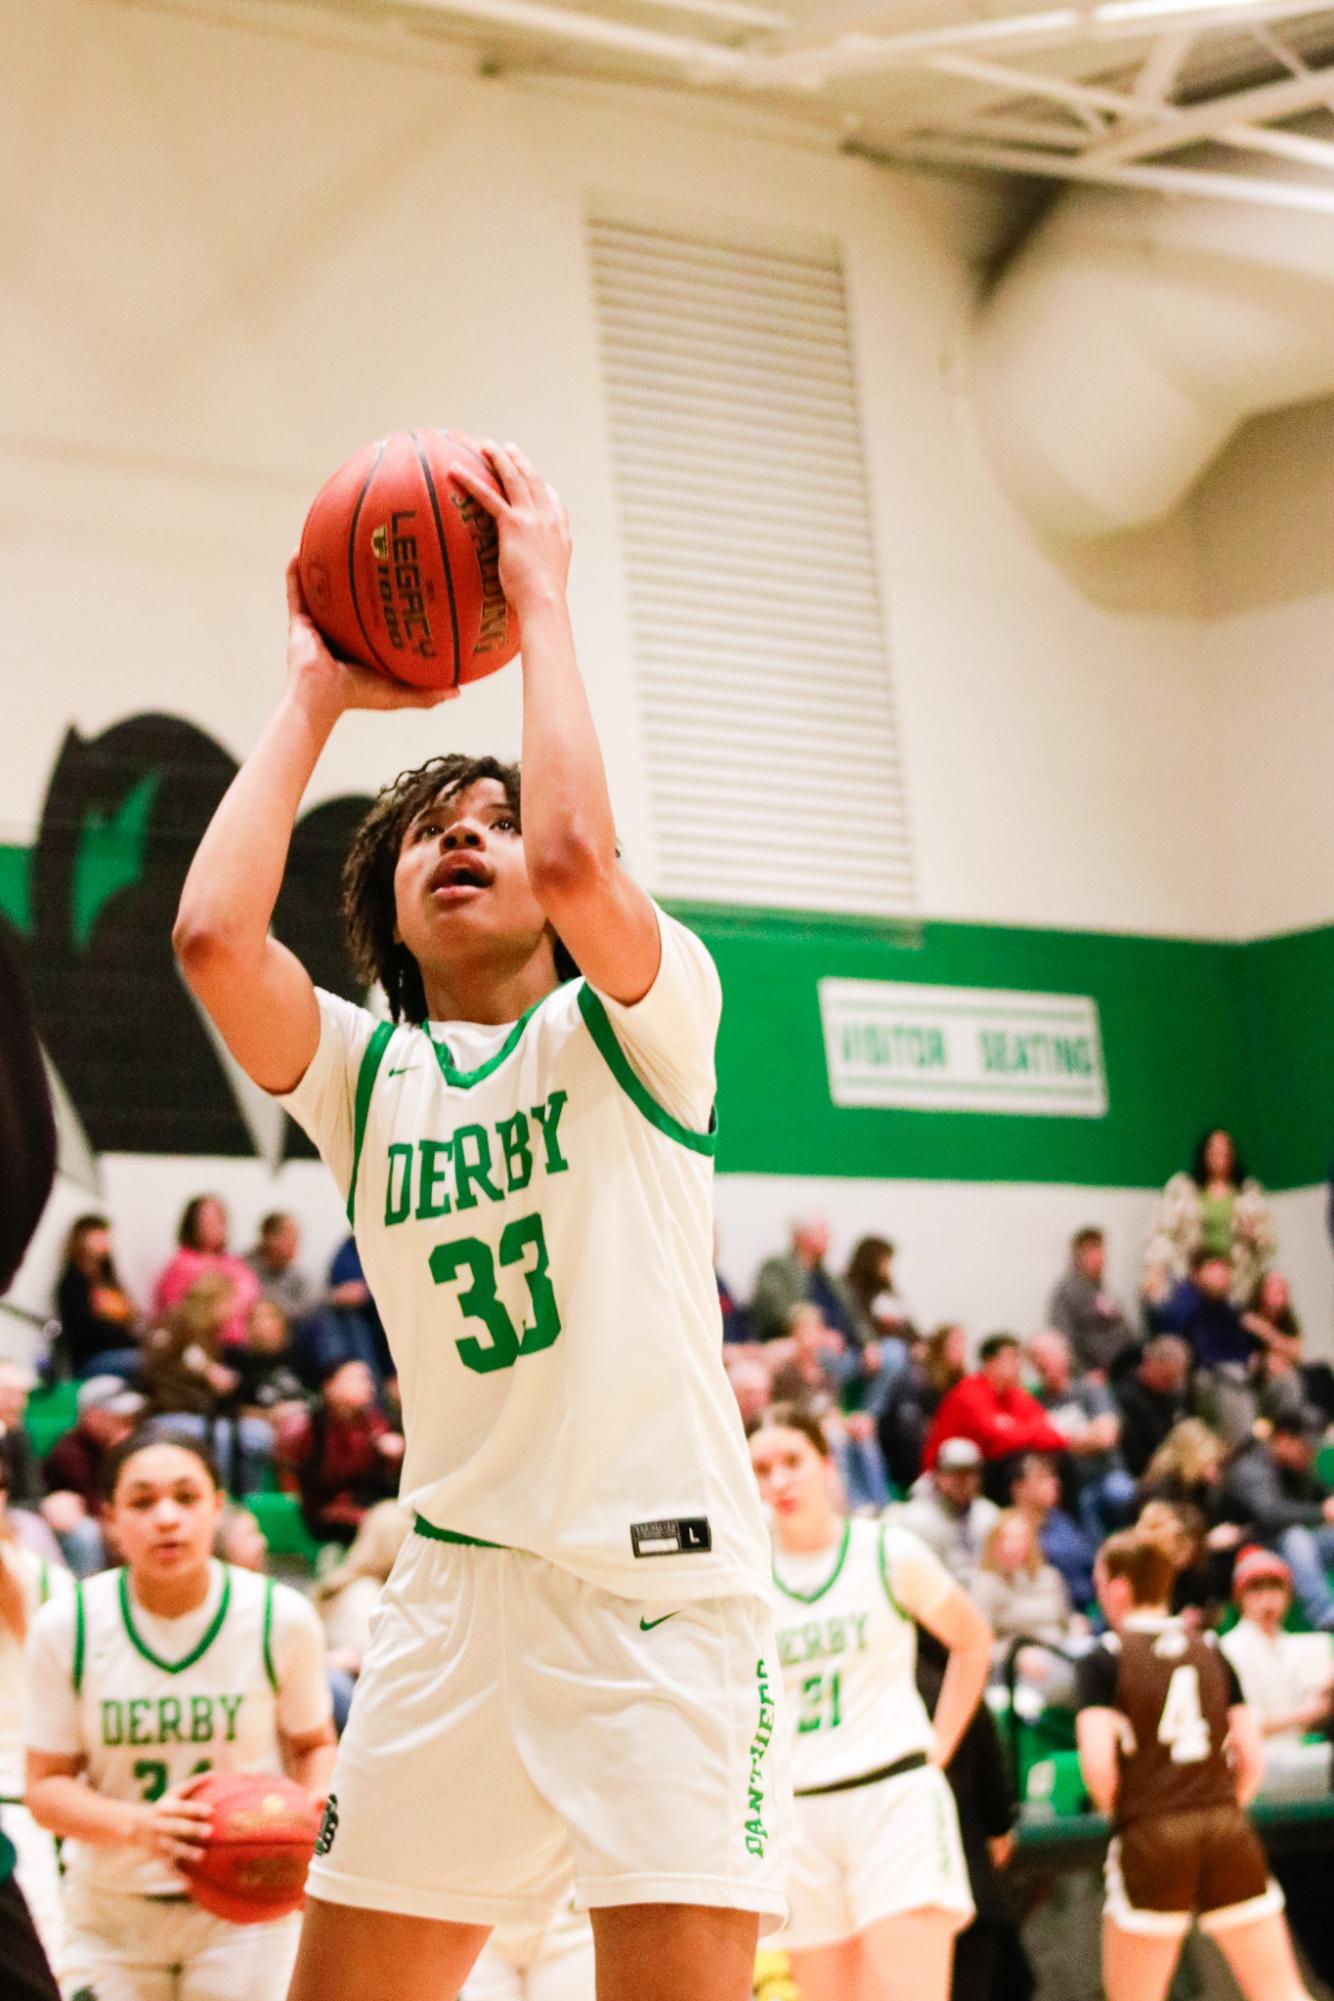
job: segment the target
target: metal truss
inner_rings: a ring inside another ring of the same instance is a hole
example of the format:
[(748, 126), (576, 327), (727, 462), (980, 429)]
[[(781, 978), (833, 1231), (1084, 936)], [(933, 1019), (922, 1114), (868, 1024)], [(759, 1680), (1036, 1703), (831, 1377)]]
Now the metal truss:
[[(1334, 0), (1075, 0), (1023, 12), (982, 12), (989, 0), (860, 0), (826, 0), (799, 22), (794, 6), (753, 0), (292, 0), (292, 7), (346, 23), (384, 21), (482, 45), (492, 67), (556, 69), (567, 77), (664, 86), (710, 98), (721, 113), (740, 102), (799, 117), (806, 131), (873, 157), (1044, 179), (1143, 188), (1334, 214)], [(275, 0), (212, 0), (220, 11), (273, 13)]]

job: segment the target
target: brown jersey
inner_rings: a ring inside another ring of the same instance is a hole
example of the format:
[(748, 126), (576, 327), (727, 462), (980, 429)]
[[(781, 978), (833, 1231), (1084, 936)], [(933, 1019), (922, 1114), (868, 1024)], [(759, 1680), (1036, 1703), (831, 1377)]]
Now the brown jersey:
[(1115, 1818), (1118, 1828), (1142, 1817), (1236, 1804), (1236, 1782), (1226, 1751), (1229, 1709), (1243, 1700), (1235, 1673), (1210, 1636), (1192, 1635), (1176, 1619), (1139, 1617), (1127, 1621), (1118, 1639), (1103, 1643), (1079, 1663), (1079, 1706), (1112, 1708), (1124, 1719)]

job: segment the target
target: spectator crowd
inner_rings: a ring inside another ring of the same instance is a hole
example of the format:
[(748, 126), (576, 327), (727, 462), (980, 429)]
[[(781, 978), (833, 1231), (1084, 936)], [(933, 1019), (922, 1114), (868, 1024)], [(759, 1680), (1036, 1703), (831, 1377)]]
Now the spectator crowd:
[[(1093, 1222), (1075, 1232), (1039, 1315), (1023, 1332), (931, 1323), (902, 1294), (888, 1236), (865, 1236), (836, 1265), (828, 1222), (808, 1215), (759, 1269), (748, 1299), (718, 1278), (724, 1359), (743, 1421), (752, 1425), (771, 1404), (798, 1405), (822, 1426), (846, 1507), (897, 1521), (928, 1545), (980, 1608), (994, 1637), (994, 1701), (1038, 1722), (1073, 1701), (1077, 1661), (1100, 1629), (1092, 1573), (1101, 1542), (1130, 1523), (1169, 1552), (1176, 1577), (1174, 1608), (1195, 1624), (1215, 1627), (1264, 1734), (1267, 1790), (1283, 1798), (1330, 1791), (1334, 1711), (1334, 1498), (1316, 1463), (1334, 1414), (1334, 1371), (1306, 1354), (1264, 1193), (1244, 1172), (1229, 1134), (1214, 1130), (1163, 1191), (1144, 1251), (1137, 1298), (1119, 1299), (1107, 1282), (1107, 1238)], [(71, 1427), (37, 1452), (25, 1416), (33, 1375), (0, 1361), (0, 1778), (17, 1757), (23, 1628), (46, 1595), (121, 1559), (103, 1505), (104, 1473), (118, 1444), (147, 1429), (208, 1444), (231, 1494), (216, 1553), (241, 1568), (273, 1568), (258, 1519), (277, 1494), (322, 1554), (307, 1588), (321, 1620), (335, 1727), (346, 1722), (377, 1597), (411, 1521), (396, 1499), (404, 1443), (392, 1359), (351, 1238), (319, 1278), (305, 1265), (297, 1220), (280, 1210), (265, 1216), (248, 1251), (234, 1248), (225, 1204), (203, 1193), (185, 1203), (171, 1252), (142, 1301), (121, 1280), (109, 1218), (86, 1213), (69, 1230), (54, 1300), (57, 1332), (41, 1373), (75, 1409)], [(1005, 1962), (955, 1993), (1030, 1992), (1030, 1977), (1007, 1895), (983, 1882), (1008, 1852), (1012, 1773), (1003, 1774), (984, 1705), (952, 1783), (973, 1838), (968, 1860), (975, 1896), (992, 1917), (966, 1935)], [(43, 1853), (24, 1857), (30, 1896), (41, 1906)], [(38, 1914), (49, 1935), (61, 1920), (54, 1890)]]
[[(1263, 1192), (1243, 1171), (1228, 1133), (1214, 1131), (1164, 1190), (1145, 1249), (1138, 1298), (1122, 1301), (1108, 1286), (1105, 1232), (1092, 1223), (1073, 1234), (1066, 1269), (1054, 1273), (1040, 1323), (1020, 1332), (929, 1324), (901, 1293), (890, 1239), (867, 1235), (836, 1268), (826, 1221), (806, 1216), (760, 1268), (748, 1300), (718, 1278), (725, 1362), (743, 1420), (750, 1424), (773, 1402), (800, 1405), (822, 1424), (848, 1508), (897, 1520), (927, 1543), (982, 1610), (994, 1635), (996, 1680), (1039, 1708), (1069, 1699), (1073, 1660), (1097, 1630), (1092, 1568), (1102, 1540), (1132, 1522), (1169, 1549), (1178, 1574), (1176, 1608), (1199, 1625), (1215, 1625), (1265, 1733), (1270, 1786), (1278, 1794), (1329, 1790), (1334, 1699), (1334, 1498), (1316, 1463), (1334, 1412), (1334, 1372), (1306, 1355)], [(335, 1719), (345, 1719), (376, 1599), (409, 1521), (395, 1499), (404, 1444), (391, 1355), (350, 1237), (319, 1280), (304, 1265), (296, 1219), (275, 1210), (245, 1253), (234, 1249), (225, 1204), (205, 1193), (185, 1203), (174, 1247), (143, 1302), (121, 1281), (108, 1217), (84, 1214), (69, 1231), (55, 1297), (58, 1332), (43, 1369), (75, 1402), (74, 1424), (39, 1456), (23, 1419), (33, 1377), (0, 1362), (0, 1653), (6, 1576), (87, 1575), (119, 1559), (102, 1518), (103, 1471), (129, 1434), (158, 1426), (208, 1442), (236, 1502), (282, 1492), (326, 1557), (310, 1590), (324, 1621)], [(263, 1568), (267, 1550), (253, 1514), (237, 1505), (225, 1516), (218, 1551), (234, 1564)]]
[(1178, 1571), (1176, 1609), (1196, 1624), (1219, 1627), (1247, 1697), (1263, 1715), (1274, 1790), (1328, 1789), (1334, 1694), (1334, 1496), (1316, 1464), (1334, 1413), (1334, 1378), (1327, 1363), (1307, 1357), (1264, 1191), (1246, 1173), (1229, 1132), (1218, 1128), (1202, 1138), (1190, 1169), (1174, 1175), (1161, 1195), (1144, 1250), (1138, 1297), (1119, 1299), (1107, 1284), (1107, 1237), (1093, 1222), (1073, 1234), (1066, 1269), (1054, 1275), (1037, 1331), (969, 1331), (956, 1324), (931, 1325), (912, 1310), (896, 1283), (894, 1246), (886, 1237), (863, 1237), (840, 1270), (831, 1262), (828, 1222), (807, 1216), (793, 1226), (787, 1248), (763, 1262), (748, 1303), (719, 1278), (729, 1375), (747, 1422), (772, 1401), (799, 1402), (822, 1420), (849, 1509), (888, 1514), (922, 1537), (983, 1610), (996, 1638), (996, 1672), (1040, 1704), (1059, 1701), (1098, 1621), (1092, 1579), (1099, 1545), (1132, 1523), (1169, 1546)]

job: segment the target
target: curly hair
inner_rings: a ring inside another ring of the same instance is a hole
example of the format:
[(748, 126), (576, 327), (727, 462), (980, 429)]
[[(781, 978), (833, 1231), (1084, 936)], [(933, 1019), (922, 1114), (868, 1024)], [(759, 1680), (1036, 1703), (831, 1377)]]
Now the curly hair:
[[(446, 799), (486, 778), (502, 785), (508, 804), (521, 826), (520, 772), (518, 765), (489, 756), (475, 757), (456, 752), (430, 759), (421, 766), (404, 771), (380, 791), (356, 831), (343, 868), (341, 910), (347, 946), (354, 968), (368, 986), (378, 981), (385, 992), (392, 1020), (421, 1025), (429, 1013), (420, 966), (405, 944), (396, 937), (395, 872), (406, 829), (427, 806)], [(562, 980), (575, 976), (579, 969), (558, 937), (555, 941), (556, 971)]]

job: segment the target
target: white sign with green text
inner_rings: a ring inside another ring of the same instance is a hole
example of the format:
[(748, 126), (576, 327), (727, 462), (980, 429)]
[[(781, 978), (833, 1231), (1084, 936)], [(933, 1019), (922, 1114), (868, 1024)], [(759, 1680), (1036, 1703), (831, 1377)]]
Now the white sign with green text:
[(1096, 1003), (1086, 996), (931, 986), (900, 982), (829, 978), (818, 982), (831, 1099), (839, 1106), (1098, 1118), (1106, 1116), (1108, 1100)]

